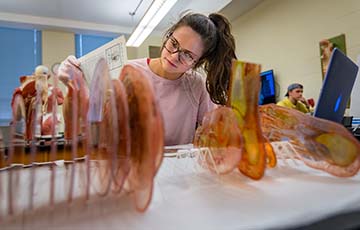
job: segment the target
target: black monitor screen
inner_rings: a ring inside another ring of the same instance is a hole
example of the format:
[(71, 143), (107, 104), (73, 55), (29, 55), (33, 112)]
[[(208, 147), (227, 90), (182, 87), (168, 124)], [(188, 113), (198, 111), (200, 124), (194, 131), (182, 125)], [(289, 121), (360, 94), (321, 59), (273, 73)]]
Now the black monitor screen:
[(274, 75), (273, 70), (269, 70), (261, 73), (260, 72), (261, 85), (259, 99), (259, 105), (262, 105), (272, 103), (276, 103), (275, 83)]

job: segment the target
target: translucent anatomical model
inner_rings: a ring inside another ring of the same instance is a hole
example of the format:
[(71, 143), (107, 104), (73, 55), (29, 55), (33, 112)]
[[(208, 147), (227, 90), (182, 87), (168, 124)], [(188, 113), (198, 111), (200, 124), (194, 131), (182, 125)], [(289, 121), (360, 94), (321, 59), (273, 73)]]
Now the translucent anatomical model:
[[(341, 125), (330, 121), (310, 116), (294, 110), (271, 104), (273, 105), (265, 105), (260, 107), (260, 114), (263, 133), (271, 141), (285, 141), (291, 144), (296, 153), (296, 157), (302, 160), (306, 164), (311, 167), (325, 171), (336, 176), (346, 177), (355, 175), (359, 171), (360, 165), (360, 145), (359, 141), (355, 139), (349, 131)], [(280, 156), (283, 157), (294, 157), (290, 155)]]
[(205, 167), (216, 173), (223, 174), (231, 172), (238, 164), (241, 158), (241, 154), (243, 150), (243, 137), (239, 128), (235, 113), (230, 107), (220, 107), (206, 114), (205, 115), (202, 124), (196, 131), (194, 141), (194, 147), (208, 147), (211, 154), (204, 154), (205, 162), (201, 157), (199, 162)]
[(242, 62), (240, 61), (234, 61), (233, 64), (228, 103), (235, 112), (240, 130), (243, 136), (244, 144), (244, 149), (238, 168), (245, 175), (253, 179), (261, 179), (264, 175), (266, 163), (268, 158), (269, 166), (274, 167), (276, 164), (276, 159), (273, 151), (271, 147), (263, 136), (260, 125), (258, 109), (258, 99), (260, 84), (259, 76), (260, 72), (260, 65)]
[(153, 180), (162, 161), (163, 156), (164, 134), (162, 116), (156, 102), (151, 84), (143, 74), (142, 72), (129, 65), (124, 67), (121, 73), (120, 78), (126, 89), (128, 104), (129, 108), (130, 122), (131, 137), (130, 172), (127, 180), (130, 191), (134, 192), (135, 203), (138, 210), (143, 212), (148, 206), (152, 196), (153, 184)]

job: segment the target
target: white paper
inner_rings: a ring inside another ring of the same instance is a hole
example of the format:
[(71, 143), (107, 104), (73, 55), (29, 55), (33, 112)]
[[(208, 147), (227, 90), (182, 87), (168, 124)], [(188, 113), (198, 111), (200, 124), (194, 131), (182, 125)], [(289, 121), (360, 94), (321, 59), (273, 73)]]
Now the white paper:
[(125, 44), (126, 42), (124, 36), (121, 36), (111, 41), (83, 56), (79, 60), (81, 64), (81, 68), (84, 73), (87, 83), (90, 85), (92, 77), (95, 67), (97, 63), (101, 58), (105, 59), (108, 65), (110, 73), (111, 78), (118, 78), (121, 70), (124, 65), (127, 61), (126, 45)]

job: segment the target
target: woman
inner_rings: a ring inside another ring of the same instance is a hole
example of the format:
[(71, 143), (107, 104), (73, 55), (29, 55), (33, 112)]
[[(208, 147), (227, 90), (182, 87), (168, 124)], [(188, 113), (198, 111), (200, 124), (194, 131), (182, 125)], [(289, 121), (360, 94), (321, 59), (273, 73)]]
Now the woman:
[[(235, 51), (235, 41), (230, 31), (230, 23), (226, 18), (219, 14), (214, 13), (207, 16), (196, 13), (189, 13), (184, 16), (166, 32), (162, 46), (160, 58), (150, 59), (138, 59), (129, 61), (128, 64), (142, 70), (145, 76), (152, 82), (158, 103), (164, 119), (165, 131), (165, 145), (173, 145), (191, 143), (195, 132), (196, 126), (200, 124), (205, 113), (213, 109), (216, 104), (225, 105), (227, 100), (227, 93), (231, 70), (231, 63), (232, 59), (236, 58)], [(73, 58), (68, 58), (62, 65), (59, 70), (59, 75), (68, 72), (69, 64), (79, 66), (79, 63)], [(205, 83), (201, 74), (194, 71), (202, 66), (207, 76)]]

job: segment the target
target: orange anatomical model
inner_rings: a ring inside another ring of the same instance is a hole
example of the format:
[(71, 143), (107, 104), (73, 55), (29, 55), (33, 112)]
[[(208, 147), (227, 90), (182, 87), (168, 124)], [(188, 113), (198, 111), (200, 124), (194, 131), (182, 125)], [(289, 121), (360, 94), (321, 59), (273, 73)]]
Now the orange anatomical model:
[[(355, 175), (359, 171), (360, 165), (360, 143), (354, 138), (350, 132), (341, 125), (333, 122), (318, 118), (312, 117), (292, 109), (278, 106), (273, 105), (265, 105), (260, 107), (260, 114), (263, 133), (271, 141), (285, 141), (292, 145), (296, 153), (296, 157), (302, 160), (306, 164), (311, 167), (325, 171), (333, 175), (341, 177), (346, 177)], [(293, 156), (284, 156), (288, 158)]]
[(134, 192), (136, 208), (140, 211), (145, 211), (151, 201), (153, 186), (153, 180), (159, 167), (163, 157), (164, 134), (162, 116), (156, 103), (151, 83), (147, 79), (142, 72), (127, 64), (123, 69), (121, 73), (120, 78), (126, 89), (128, 104), (129, 108), (131, 137), (130, 172), (127, 181), (129, 184), (130, 190)]
[(259, 75), (260, 73), (260, 65), (242, 62), (240, 61), (233, 61), (232, 74), (230, 84), (228, 104), (235, 112), (240, 130), (243, 137), (244, 149), (238, 168), (245, 175), (253, 179), (261, 179), (264, 175), (267, 158), (271, 159), (269, 166), (275, 167), (276, 159), (271, 147), (263, 137), (260, 125), (258, 109), (258, 97), (260, 85)]
[[(27, 119), (26, 107), (22, 95), (18, 93), (13, 97), (13, 117), (10, 129), (10, 139), (8, 145), (4, 146), (0, 135), (0, 187), (6, 184), (6, 193), (0, 193), (0, 200), (6, 200), (5, 215), (16, 215), (24, 211), (29, 211), (48, 205), (52, 207), (65, 201), (70, 205), (80, 200), (85, 204), (93, 197), (119, 195), (124, 195), (129, 191), (135, 198), (135, 205), (138, 211), (144, 212), (149, 205), (152, 197), (153, 181), (162, 161), (164, 140), (163, 120), (155, 98), (151, 83), (147, 81), (143, 73), (130, 66), (125, 66), (118, 79), (111, 79), (109, 69), (105, 59), (100, 58), (96, 64), (92, 75), (87, 78), (90, 82), (86, 81), (80, 65), (68, 62), (67, 70), (59, 78), (67, 88), (63, 109), (65, 128), (64, 137), (56, 130), (57, 123), (53, 122), (47, 126), (49, 135), (39, 137), (32, 135), (32, 140), (26, 140), (27, 127), (24, 123)], [(42, 182), (48, 189), (48, 202), (38, 203), (36, 195), (40, 178), (44, 178)], [(47, 101), (46, 107), (51, 110), (53, 116), (57, 111), (57, 99), (54, 93)], [(34, 106), (34, 114), (41, 110), (43, 94), (35, 93)], [(32, 133), (41, 122), (33, 115), (29, 120)], [(21, 186), (20, 181), (25, 180), (28, 186)], [(1, 175), (6, 175), (6, 183), (1, 180)], [(30, 174), (25, 178), (19, 175), (24, 173)], [(25, 201), (17, 199), (18, 196), (25, 197)], [(42, 170), (42, 176), (36, 173)], [(38, 167), (39, 163), (44, 167)]]

